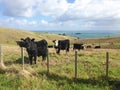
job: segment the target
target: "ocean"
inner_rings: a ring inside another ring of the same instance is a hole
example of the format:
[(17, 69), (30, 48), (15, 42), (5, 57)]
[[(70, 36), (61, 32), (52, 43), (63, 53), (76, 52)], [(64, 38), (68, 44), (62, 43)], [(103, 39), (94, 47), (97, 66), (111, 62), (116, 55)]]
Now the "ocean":
[(120, 31), (35, 31), (38, 32), (46, 33), (55, 34), (64, 35), (71, 36), (79, 38), (100, 38), (107, 37), (116, 36), (120, 36)]

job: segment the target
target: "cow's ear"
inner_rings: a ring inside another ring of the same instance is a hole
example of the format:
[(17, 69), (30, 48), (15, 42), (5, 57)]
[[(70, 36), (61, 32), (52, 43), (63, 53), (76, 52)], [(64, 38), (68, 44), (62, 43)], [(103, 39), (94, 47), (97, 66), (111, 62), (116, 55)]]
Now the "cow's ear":
[(36, 40), (34, 39), (34, 38), (30, 40), (32, 41)]
[(24, 41), (24, 39), (22, 38), (20, 39)]
[(54, 43), (55, 43), (56, 40), (51, 41)]
[(43, 40), (43, 44), (46, 45), (48, 44), (46, 40)]

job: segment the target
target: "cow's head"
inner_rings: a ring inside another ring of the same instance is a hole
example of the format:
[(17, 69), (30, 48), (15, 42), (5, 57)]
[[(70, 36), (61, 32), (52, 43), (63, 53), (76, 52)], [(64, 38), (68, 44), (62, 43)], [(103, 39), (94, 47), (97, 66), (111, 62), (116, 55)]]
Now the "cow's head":
[(54, 46), (56, 48), (58, 48), (59, 42), (58, 44), (58, 40), (53, 40)]
[(60, 52), (59, 44), (59, 40), (53, 40), (54, 46), (55, 50), (56, 48), (56, 53), (59, 54)]
[(31, 39), (28, 37), (24, 39), (22, 38), (21, 37), (21, 41), (17, 41), (17, 43), (20, 47), (24, 47), (29, 49), (30, 47), (31, 49), (31, 46), (35, 39), (33, 39), (35, 38)]
[(17, 44), (21, 47), (25, 47), (25, 43), (22, 41), (16, 41)]

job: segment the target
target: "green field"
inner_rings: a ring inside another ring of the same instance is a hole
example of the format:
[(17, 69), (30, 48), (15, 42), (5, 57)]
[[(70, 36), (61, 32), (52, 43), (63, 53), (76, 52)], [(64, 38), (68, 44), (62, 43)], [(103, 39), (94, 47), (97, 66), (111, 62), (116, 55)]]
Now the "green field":
[[(0, 74), (0, 89), (6, 89), (11, 90), (15, 89), (22, 90), (20, 89), (31, 90), (119, 90), (120, 88), (120, 58), (120, 53), (119, 55), (120, 50), (110, 49), (104, 49), (94, 50), (96, 49), (88, 50), (84, 50), (78, 51), (78, 75), (77, 80), (74, 79), (75, 75), (73, 74), (75, 73), (74, 66), (74, 62), (75, 58), (74, 51), (72, 51), (72, 48), (67, 56), (63, 50), (60, 55), (55, 54), (55, 50), (53, 49), (49, 49), (50, 69), (50, 73), (51, 74), (47, 75), (47, 70), (46, 61), (42, 62), (41, 57), (38, 58), (37, 63), (38, 64), (29, 66), (26, 50), (25, 53), (25, 70), (27, 71), (23, 71), (22, 65), (22, 61), (20, 55), (20, 48), (16, 46), (2, 46), (4, 53), (3, 51), (4, 56), (3, 57), (6, 68), (1, 67)], [(108, 83), (105, 77), (106, 69), (105, 71), (106, 66), (105, 64), (106, 56), (106, 52), (109, 52), (110, 57), (109, 66), (109, 80)]]
[[(3, 53), (3, 61), (5, 66), (4, 67), (1, 63), (0, 66), (0, 90), (120, 90), (120, 53), (119, 55), (120, 49), (105, 49), (104, 48), (100, 49), (94, 49), (92, 48), (79, 51), (78, 52), (78, 70), (77, 79), (73, 78), (75, 77), (75, 62), (74, 64), (75, 56), (75, 52), (70, 47), (70, 51), (66, 56), (65, 51), (61, 51), (61, 54), (59, 55), (56, 54), (54, 49), (53, 48), (49, 49), (50, 70), (50, 74), (48, 76), (47, 74), (47, 70), (46, 61), (42, 63), (42, 59), (40, 56), (37, 60), (37, 64), (29, 65), (29, 62), (27, 54), (25, 50), (25, 60), (24, 71), (23, 69), (21, 55), (21, 50), (19, 46), (17, 46), (15, 41), (20, 39), (21, 37), (20, 33), (25, 37), (27, 35), (33, 37), (38, 40), (43, 38), (47, 39), (50, 44), (52, 44), (52, 40), (56, 37), (59, 39), (64, 39), (66, 38), (75, 39), (70, 37), (58, 35), (42, 34), (37, 34), (28, 32), (32, 34), (23, 34), (21, 33), (25, 33), (24, 31), (8, 30), (10, 34), (11, 33), (18, 32), (18, 34), (16, 34), (12, 37), (7, 35), (8, 32), (4, 30), (0, 29), (2, 33), (4, 31), (4, 36), (1, 32), (0, 34), (7, 38), (7, 41), (4, 37), (0, 42), (2, 47)], [(106, 73), (106, 64), (105, 66), (106, 58), (106, 52), (109, 52), (109, 73), (108, 82), (105, 77)], [(96, 40), (92, 39), (90, 43), (90, 40), (83, 40), (87, 42), (86, 44), (89, 44), (96, 43)], [(100, 44), (107, 47), (108, 43), (106, 45), (107, 40), (106, 42), (104, 38), (104, 42)], [(114, 45), (119, 47), (120, 44), (115, 41), (117, 43), (113, 43)], [(119, 39), (118, 37), (117, 40)]]

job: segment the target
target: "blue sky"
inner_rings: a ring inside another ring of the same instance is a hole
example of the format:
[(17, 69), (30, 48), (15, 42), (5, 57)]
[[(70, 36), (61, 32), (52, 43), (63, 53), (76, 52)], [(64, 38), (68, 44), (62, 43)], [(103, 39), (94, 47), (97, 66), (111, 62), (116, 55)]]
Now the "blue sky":
[(0, 25), (1, 27), (5, 27), (28, 30), (52, 30), (109, 30), (120, 30), (120, 0), (0, 0)]

